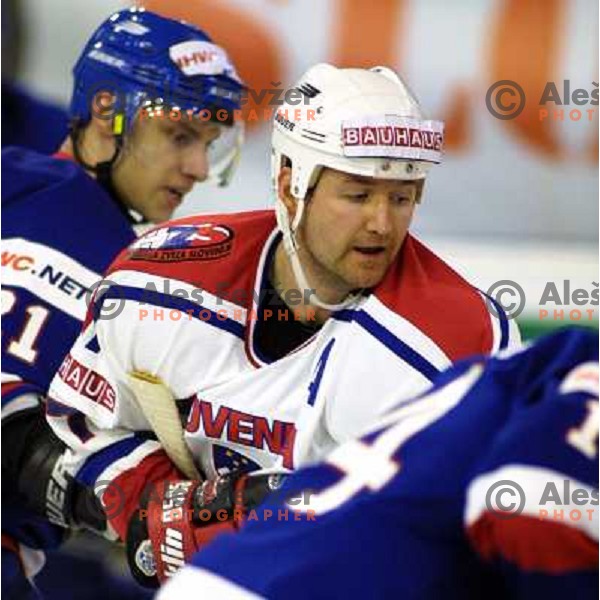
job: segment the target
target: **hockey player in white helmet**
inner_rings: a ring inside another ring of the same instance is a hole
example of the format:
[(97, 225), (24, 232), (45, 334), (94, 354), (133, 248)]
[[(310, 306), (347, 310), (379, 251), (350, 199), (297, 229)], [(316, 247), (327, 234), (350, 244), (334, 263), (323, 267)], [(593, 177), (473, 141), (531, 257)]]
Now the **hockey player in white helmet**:
[[(294, 87), (303, 104), (282, 106), (275, 118), (273, 140), (273, 178), (277, 210), (189, 217), (165, 224), (141, 237), (110, 267), (110, 287), (95, 295), (89, 320), (52, 383), (47, 413), (51, 426), (73, 451), (71, 468), (83, 486), (102, 485), (104, 506), (114, 508), (115, 497), (125, 499), (118, 509), (105, 511), (112, 532), (127, 544), (132, 571), (143, 584), (164, 581), (193, 552), (221, 530), (235, 528), (237, 522), (191, 516), (174, 522), (162, 507), (176, 505), (185, 516), (235, 503), (241, 511), (247, 472), (263, 469), (292, 469), (319, 458), (339, 443), (357, 435), (400, 397), (410, 397), (426, 389), (441, 371), (465, 356), (492, 353), (519, 340), (506, 317), (492, 317), (481, 294), (408, 232), (428, 168), (441, 159), (443, 124), (424, 119), (416, 101), (399, 77), (387, 68), (339, 69), (322, 63), (310, 69)], [(167, 549), (177, 540), (176, 558)], [(158, 441), (146, 433), (154, 427)], [(81, 382), (84, 373), (94, 385)]]
[[(315, 271), (312, 276), (323, 283), (321, 292), (329, 298), (312, 295), (311, 304), (329, 311), (342, 309), (360, 297), (349, 292), (355, 288), (370, 288), (379, 283), (398, 252), (408, 229), (416, 204), (420, 202), (425, 178), (430, 165), (441, 161), (444, 123), (425, 119), (417, 101), (397, 74), (385, 66), (371, 69), (339, 69), (327, 64), (319, 64), (307, 72), (298, 88), (310, 90), (310, 109), (303, 111), (299, 121), (291, 124), (284, 118), (289, 106), (284, 106), (275, 120), (272, 142), (272, 174), (277, 200), (276, 209), (278, 225), (283, 234), (284, 247), (299, 289), (312, 289), (306, 271)], [(308, 199), (316, 192), (318, 196), (336, 194), (341, 202), (330, 202), (325, 216), (345, 221), (330, 221), (326, 235), (301, 227), (305, 211), (311, 212), (315, 203), (307, 207)], [(368, 220), (364, 228), (353, 230), (351, 223)], [(388, 202), (376, 200), (388, 194)], [(317, 191), (317, 185), (323, 175), (324, 181)], [(326, 273), (337, 276), (337, 283)]]

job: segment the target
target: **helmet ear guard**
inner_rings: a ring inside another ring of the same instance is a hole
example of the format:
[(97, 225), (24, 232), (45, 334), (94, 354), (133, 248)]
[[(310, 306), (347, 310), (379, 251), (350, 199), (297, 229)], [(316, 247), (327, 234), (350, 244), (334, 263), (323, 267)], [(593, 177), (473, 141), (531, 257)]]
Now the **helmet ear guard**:
[[(307, 71), (294, 87), (304, 96), (304, 107), (300, 110), (284, 103), (273, 121), (271, 170), (273, 189), (275, 193), (277, 221), (298, 285), (308, 287), (298, 256), (298, 246), (295, 235), (301, 220), (307, 193), (315, 184), (322, 169), (327, 168), (367, 177), (396, 180), (424, 180), (431, 165), (441, 161), (443, 141), (443, 122), (426, 120), (415, 97), (403, 81), (393, 70), (381, 66), (370, 69), (339, 69), (327, 64), (318, 64)], [(291, 162), (291, 192), (298, 202), (296, 217), (291, 224), (286, 206), (279, 197), (277, 182), (285, 158)], [(328, 310), (339, 310), (356, 301), (356, 296), (350, 296), (344, 302), (334, 305), (326, 304), (315, 294), (310, 296), (312, 303)], [(286, 119), (289, 112), (302, 118), (293, 122)]]

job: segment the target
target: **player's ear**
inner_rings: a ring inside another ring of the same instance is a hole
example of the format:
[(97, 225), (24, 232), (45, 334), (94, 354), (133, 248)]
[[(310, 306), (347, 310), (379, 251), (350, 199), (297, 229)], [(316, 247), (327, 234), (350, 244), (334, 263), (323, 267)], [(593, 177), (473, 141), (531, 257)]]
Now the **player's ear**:
[(94, 95), (90, 109), (91, 115), (91, 125), (97, 133), (104, 137), (113, 137), (113, 123), (116, 110), (116, 96), (108, 91), (100, 91)]
[(290, 220), (292, 220), (295, 214), (296, 208), (296, 200), (291, 193), (291, 176), (292, 172), (291, 167), (285, 166), (280, 169), (277, 182), (278, 188), (278, 197), (283, 203), (286, 206)]

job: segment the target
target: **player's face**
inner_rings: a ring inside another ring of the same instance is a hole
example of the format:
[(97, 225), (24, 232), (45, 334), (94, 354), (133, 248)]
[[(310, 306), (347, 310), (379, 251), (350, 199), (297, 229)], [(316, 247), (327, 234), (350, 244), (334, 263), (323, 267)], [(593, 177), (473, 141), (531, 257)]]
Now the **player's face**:
[(356, 176), (325, 168), (306, 207), (306, 213), (299, 235), (301, 244), (305, 249), (305, 260), (310, 261), (309, 269), (321, 277), (327, 276), (329, 284), (346, 293), (352, 289), (373, 287), (382, 280), (389, 266), (395, 259), (405, 238), (412, 219), (416, 203), (422, 190), (422, 184), (414, 181), (386, 180)]
[(140, 213), (148, 220), (156, 223), (169, 219), (196, 182), (204, 181), (208, 175), (209, 167), (207, 151), (210, 144), (220, 136), (220, 126), (192, 119), (184, 122), (179, 122), (168, 119), (155, 118), (136, 121), (131, 134), (126, 139), (125, 145), (117, 162), (113, 168), (113, 181), (117, 191), (128, 207)]

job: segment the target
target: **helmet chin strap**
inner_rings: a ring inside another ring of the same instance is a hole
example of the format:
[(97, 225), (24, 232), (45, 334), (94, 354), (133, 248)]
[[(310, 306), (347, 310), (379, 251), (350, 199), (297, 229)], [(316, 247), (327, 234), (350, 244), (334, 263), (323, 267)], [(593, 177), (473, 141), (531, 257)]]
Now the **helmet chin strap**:
[(360, 294), (351, 294), (346, 297), (343, 302), (336, 304), (330, 304), (325, 302), (319, 298), (315, 289), (310, 287), (306, 276), (302, 267), (298, 252), (299, 247), (295, 235), (303, 216), (305, 205), (305, 200), (300, 198), (297, 202), (297, 210), (293, 221), (290, 226), (287, 209), (282, 201), (277, 201), (276, 208), (279, 218), (282, 223), (283, 227), (281, 227), (283, 238), (284, 248), (289, 259), (295, 279), (299, 289), (303, 291), (308, 290), (314, 290), (309, 296), (309, 302), (315, 306), (330, 311), (338, 311), (348, 307), (359, 299)]
[(116, 203), (119, 208), (131, 223), (135, 224), (139, 224), (145, 221), (144, 217), (136, 218), (137, 213), (133, 214), (118, 193), (114, 185), (112, 177), (112, 168), (123, 148), (123, 133), (115, 133), (115, 150), (112, 157), (108, 160), (92, 165), (83, 160), (79, 146), (81, 137), (81, 123), (77, 121), (72, 121), (69, 126), (69, 136), (71, 140), (75, 161), (79, 164), (86, 170), (95, 174), (97, 182), (102, 186), (109, 195)]

